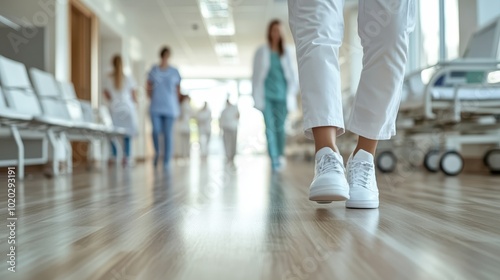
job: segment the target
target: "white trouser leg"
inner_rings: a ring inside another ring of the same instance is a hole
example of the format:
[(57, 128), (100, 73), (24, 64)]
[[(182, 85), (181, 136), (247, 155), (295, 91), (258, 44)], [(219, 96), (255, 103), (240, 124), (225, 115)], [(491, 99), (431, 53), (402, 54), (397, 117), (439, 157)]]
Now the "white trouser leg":
[(363, 49), (363, 68), (359, 85), (352, 110), (350, 119), (346, 128), (354, 133), (370, 139), (381, 140), (388, 139), (396, 134), (395, 123), (399, 107), (407, 59), (409, 34), (413, 30), (415, 22), (415, 7), (414, 0), (359, 0), (358, 31)]
[(235, 157), (237, 153), (237, 130), (235, 130), (231, 132), (231, 136), (230, 140), (231, 144), (231, 159), (233, 160)]
[(232, 160), (233, 160), (236, 154), (237, 136), (237, 131), (235, 130), (230, 130), (226, 129), (225, 131), (224, 129), (223, 136), (226, 154), (227, 159)]
[(210, 150), (210, 143), (211, 135), (211, 131), (207, 131), (209, 132), (206, 135), (206, 151), (205, 155), (208, 155)]
[(209, 144), (211, 133), (212, 132), (204, 132), (199, 135), (199, 137), (200, 151), (202, 156), (207, 156), (208, 154), (209, 148)]
[(296, 46), (297, 53), (300, 87), (301, 87), (304, 119), (304, 129), (307, 137), (312, 139), (312, 127), (333, 126), (339, 128), (338, 135), (342, 134), (344, 130), (341, 89), (340, 69), (338, 61), (339, 49), (342, 43), (344, 22), (343, 17), (344, 0), (289, 0), (289, 21)]
[(202, 133), (200, 133), (199, 136), (199, 143), (200, 151), (200, 155), (203, 156), (205, 152), (205, 135)]
[(229, 130), (225, 129), (224, 131), (223, 129), (223, 138), (224, 148), (227, 160), (228, 159), (230, 159), (230, 144), (231, 146), (230, 139), (230, 134)]
[(182, 157), (186, 158), (190, 156), (190, 134), (188, 133), (183, 133), (181, 137), (182, 137), (182, 146), (181, 151)]

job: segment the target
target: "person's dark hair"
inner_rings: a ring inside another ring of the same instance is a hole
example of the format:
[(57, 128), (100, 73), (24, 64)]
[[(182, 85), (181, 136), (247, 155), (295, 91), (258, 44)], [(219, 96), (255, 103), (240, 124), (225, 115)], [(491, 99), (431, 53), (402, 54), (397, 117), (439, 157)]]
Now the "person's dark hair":
[(121, 90), (123, 85), (123, 81), (124, 77), (123, 72), (123, 64), (122, 57), (119, 55), (115, 55), (112, 60), (113, 69), (113, 73), (111, 74), (113, 79), (115, 88), (119, 90)]
[(190, 99), (190, 96), (187, 94), (181, 94), (179, 97), (179, 102), (182, 102), (187, 99)]
[[(271, 36), (271, 32), (274, 26), (276, 25), (280, 25), (281, 23), (281, 21), (277, 19), (275, 19), (271, 21), (268, 26), (268, 30), (267, 34), (268, 44), (271, 45), (272, 40)], [(284, 54), (284, 41), (282, 36), (280, 36), (280, 38), (278, 46), (278, 52), (280, 56)]]
[(170, 48), (165, 46), (165, 47), (162, 48), (160, 52), (160, 57), (163, 58), (166, 56), (164, 55), (170, 54)]

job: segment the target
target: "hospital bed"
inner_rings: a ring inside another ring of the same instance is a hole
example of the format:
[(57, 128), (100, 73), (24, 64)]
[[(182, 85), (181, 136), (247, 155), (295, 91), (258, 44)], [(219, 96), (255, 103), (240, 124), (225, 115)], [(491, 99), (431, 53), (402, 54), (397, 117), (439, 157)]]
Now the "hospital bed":
[[(83, 139), (101, 137), (113, 138), (123, 135), (123, 131), (107, 126), (85, 121), (78, 122), (71, 118), (59, 86), (50, 74), (39, 70), (32, 69), (31, 76), (35, 88), (33, 88), (26, 67), (20, 63), (0, 56), (0, 166), (12, 166), (17, 165), (17, 174), (20, 179), (24, 178), (24, 165), (47, 164), (52, 157), (52, 174), (56, 176), (59, 172), (59, 160), (65, 160), (68, 166), (67, 171), (72, 172), (72, 150), (69, 139), (74, 138)], [(49, 144), (53, 153), (49, 154)]]
[[(404, 159), (413, 166), (417, 165), (418, 160), (422, 159), (425, 168), (432, 172), (441, 171), (450, 176), (457, 175), (462, 171), (464, 164), (461, 154), (462, 144), (491, 144), (497, 147), (489, 150), (484, 157), (484, 162), (492, 172), (500, 172), (500, 17), (474, 33), (463, 57), (454, 61), (443, 62), (409, 74), (404, 78), (403, 95), (397, 123), (398, 136), (388, 144), (391, 146), (377, 154), (378, 169), (383, 172), (391, 172), (395, 170), (397, 159)], [(422, 156), (418, 157), (419, 151)]]

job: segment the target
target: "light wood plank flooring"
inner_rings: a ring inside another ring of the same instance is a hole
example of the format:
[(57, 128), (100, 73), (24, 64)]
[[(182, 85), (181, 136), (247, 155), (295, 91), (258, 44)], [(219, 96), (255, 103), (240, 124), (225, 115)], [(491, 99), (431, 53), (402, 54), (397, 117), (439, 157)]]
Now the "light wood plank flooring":
[[(271, 175), (266, 157), (239, 157), (236, 169), (226, 168), (221, 158), (213, 157), (205, 162), (195, 159), (188, 165), (173, 167), (170, 172), (154, 171), (148, 163), (124, 170), (120, 168), (63, 176), (53, 179), (35, 178), (18, 184), (17, 273), (7, 272), (7, 230), (5, 224), (0, 227), (1, 264), (0, 279), (74, 280), (185, 279), (247, 280), (260, 279), (281, 280), (336, 279), (500, 279), (500, 177), (464, 174), (455, 178), (413, 170), (378, 177), (381, 193), (381, 207), (377, 210), (349, 210), (341, 203), (319, 205), (307, 201), (308, 186), (313, 172), (311, 163), (291, 162), (280, 175)], [(2, 223), (6, 224), (6, 187), (0, 192)], [(1, 176), (1, 185), (5, 186), (6, 178)]]

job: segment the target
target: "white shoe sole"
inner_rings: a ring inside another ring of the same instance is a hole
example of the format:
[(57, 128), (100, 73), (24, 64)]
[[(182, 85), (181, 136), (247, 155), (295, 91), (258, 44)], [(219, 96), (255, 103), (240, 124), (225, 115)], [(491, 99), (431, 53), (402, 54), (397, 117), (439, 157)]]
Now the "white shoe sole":
[(323, 186), (315, 186), (311, 188), (309, 196), (309, 200), (316, 202), (320, 204), (326, 204), (330, 203), (334, 201), (344, 201), (349, 199), (349, 189), (344, 187), (331, 185), (325, 185)]
[(347, 200), (346, 204), (346, 208), (361, 209), (375, 209), (379, 207), (379, 201), (377, 200)]

